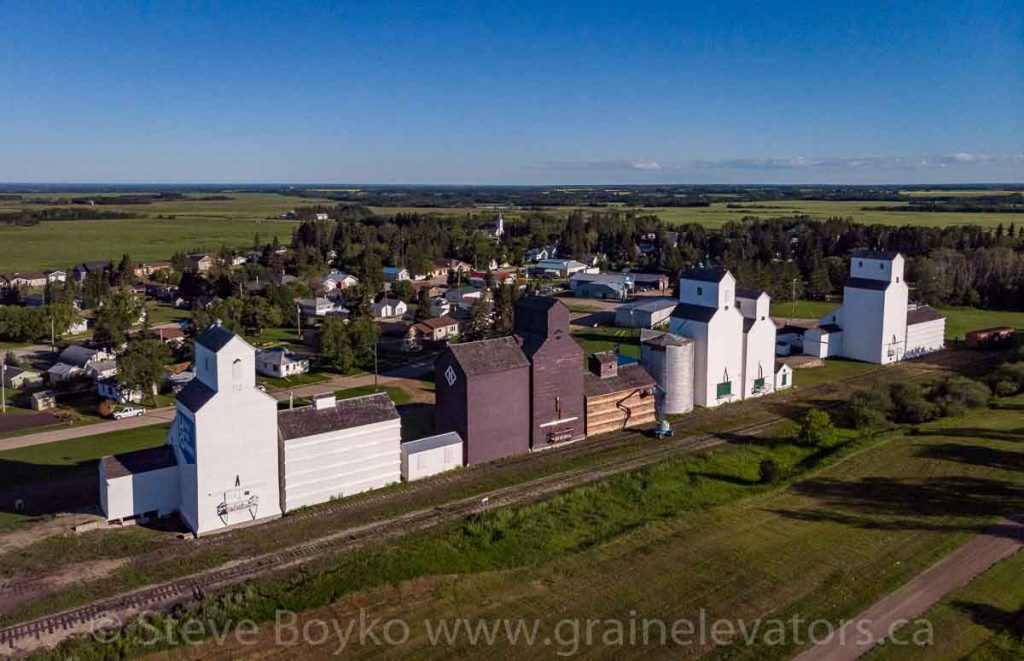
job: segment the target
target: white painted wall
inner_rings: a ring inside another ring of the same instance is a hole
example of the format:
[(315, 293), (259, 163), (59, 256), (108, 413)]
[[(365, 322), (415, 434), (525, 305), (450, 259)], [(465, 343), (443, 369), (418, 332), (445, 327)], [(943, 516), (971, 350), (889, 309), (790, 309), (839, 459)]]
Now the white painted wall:
[(178, 509), (179, 484), (176, 466), (113, 478), (107, 478), (100, 463), (100, 494), (101, 508), (108, 521), (123, 520), (146, 512), (157, 511), (159, 515), (168, 514)]
[(913, 357), (939, 350), (944, 348), (945, 324), (945, 318), (907, 326), (906, 357)]
[(285, 511), (328, 501), (332, 498), (342, 497), (385, 486), (400, 480), (401, 419), (395, 419), (358, 427), (284, 441), (284, 477)]
[[(771, 392), (774, 388), (774, 375), (776, 328), (770, 316), (770, 298), (765, 292), (756, 298), (736, 297), (737, 306), (744, 318), (753, 320), (753, 325), (743, 336), (743, 365), (742, 398), (758, 396)], [(763, 386), (759, 389), (755, 389), (755, 382), (763, 378)]]
[[(236, 336), (215, 354), (200, 346), (196, 347), (197, 377), (208, 384), (213, 381), (219, 385), (216, 395), (193, 416), (178, 402), (174, 443), (185, 462), (179, 474), (182, 516), (196, 533), (201, 534), (252, 521), (281, 516), (278, 462), (276, 401), (255, 388), (254, 348)], [(255, 497), (258, 501), (253, 514), (248, 507), (218, 515), (218, 508), (222, 503), (233, 504), (249, 501)], [(191, 464), (180, 453), (189, 443), (189, 434), (194, 438), (195, 464)]]
[(463, 451), (463, 443), (459, 441), (450, 444), (416, 451), (414, 443), (403, 444), (401, 450), (401, 476), (403, 480), (410, 481), (424, 478), (457, 468), (462, 465)]
[(793, 369), (788, 365), (784, 364), (775, 372), (775, 389), (779, 390), (787, 389), (793, 386)]

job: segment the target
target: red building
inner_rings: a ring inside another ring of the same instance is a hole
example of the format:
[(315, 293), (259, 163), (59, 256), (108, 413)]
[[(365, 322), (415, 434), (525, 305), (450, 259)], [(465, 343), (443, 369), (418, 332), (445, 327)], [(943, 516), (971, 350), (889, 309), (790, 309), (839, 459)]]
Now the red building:
[(556, 298), (531, 296), (522, 298), (516, 305), (514, 331), (530, 366), (530, 446), (534, 450), (556, 443), (582, 439), (586, 436), (584, 400), (583, 350), (571, 336), (569, 327), (570, 313), (566, 305)]

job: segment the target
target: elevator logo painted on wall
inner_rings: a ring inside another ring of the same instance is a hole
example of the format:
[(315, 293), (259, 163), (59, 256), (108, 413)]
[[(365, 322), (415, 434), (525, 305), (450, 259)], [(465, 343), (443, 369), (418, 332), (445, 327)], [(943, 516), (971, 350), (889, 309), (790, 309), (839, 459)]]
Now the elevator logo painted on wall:
[(445, 378), (449, 386), (453, 386), (457, 379), (457, 375), (455, 371), (450, 365), (444, 373)]

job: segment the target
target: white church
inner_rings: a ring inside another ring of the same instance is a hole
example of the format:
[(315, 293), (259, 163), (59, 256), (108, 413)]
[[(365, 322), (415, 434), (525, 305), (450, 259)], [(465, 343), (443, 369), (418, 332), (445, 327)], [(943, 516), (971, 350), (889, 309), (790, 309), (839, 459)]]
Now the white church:
[(679, 301), (669, 321), (669, 332), (693, 340), (694, 405), (712, 407), (725, 403), (762, 395), (792, 385), (787, 372), (785, 384), (776, 384), (775, 342), (776, 328), (770, 316), (770, 297), (763, 291), (736, 287), (735, 277), (723, 267), (689, 269), (681, 275), (679, 285)]
[(166, 515), (177, 511), (192, 533), (200, 535), (281, 516), (284, 512), (400, 481), (401, 425), (398, 413), (386, 392), (336, 401), (333, 395), (316, 398), (311, 405), (278, 411), (277, 402), (255, 386), (255, 348), (217, 323), (198, 336), (195, 342), (196, 378), (177, 395), (175, 415), (164, 446), (103, 458), (100, 462), (100, 504), (108, 522), (148, 515)]
[(945, 318), (930, 306), (909, 303), (909, 290), (904, 277), (904, 258), (900, 253), (881, 251), (858, 251), (851, 255), (850, 277), (845, 284), (842, 306), (821, 318), (818, 327), (804, 332), (803, 353), (821, 358), (838, 357), (885, 365), (944, 348)]

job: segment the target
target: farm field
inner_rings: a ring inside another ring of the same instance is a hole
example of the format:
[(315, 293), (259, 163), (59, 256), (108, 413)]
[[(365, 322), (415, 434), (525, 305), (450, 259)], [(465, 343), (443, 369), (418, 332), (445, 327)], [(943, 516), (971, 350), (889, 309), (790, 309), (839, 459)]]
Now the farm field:
[(718, 228), (730, 221), (737, 221), (748, 216), (767, 218), (807, 215), (819, 218), (836, 217), (848, 217), (857, 222), (868, 224), (878, 223), (892, 226), (911, 225), (942, 227), (969, 224), (974, 224), (995, 228), (1000, 222), (1007, 226), (1012, 222), (1024, 224), (1023, 214), (1005, 213), (906, 212), (884, 211), (881, 207), (906, 206), (906, 203), (892, 202), (837, 201), (803, 200), (799, 201), (783, 201), (736, 203), (742, 208), (728, 208), (725, 202), (715, 202), (709, 207), (636, 208), (637, 213), (652, 213), (672, 224), (698, 223), (713, 228)]
[[(967, 541), (996, 519), (1024, 509), (1024, 475), (1014, 468), (1021, 462), (1020, 396), (1004, 408), (974, 411), (956, 420), (922, 425), (918, 433), (884, 435), (836, 457), (807, 455), (783, 439), (667, 462), (649, 470), (572, 491), (524, 510), (485, 514), (450, 532), (441, 531), (326, 565), (321, 574), (304, 576), (301, 597), (279, 581), (263, 598), (297, 607), (332, 594), (352, 594), (328, 606), (308, 611), (301, 619), (337, 619), (343, 625), (365, 608), (371, 618), (401, 618), (413, 632), (402, 646), (386, 648), (387, 658), (536, 658), (537, 649), (521, 640), (515, 645), (499, 634), (493, 645), (471, 645), (465, 636), (437, 647), (428, 640), (423, 623), (455, 620), (536, 622), (554, 650), (597, 658), (650, 657), (783, 658), (804, 646), (788, 638), (782, 645), (755, 633), (754, 643), (717, 647), (695, 638), (684, 647), (637, 643), (609, 644), (606, 639), (553, 639), (558, 622), (656, 620), (661, 622), (770, 619), (838, 622), (861, 611)], [(773, 455), (784, 468), (824, 464), (783, 487), (768, 488), (756, 478), (759, 458)], [(194, 658), (233, 658), (240, 649), (207, 645), (184, 652)], [(345, 650), (349, 656), (379, 658), (383, 648), (356, 645)], [(295, 657), (330, 653), (308, 645), (289, 649)], [(263, 642), (270, 642), (272, 627), (263, 626)], [(1005, 594), (1003, 609), (1016, 599)], [(940, 646), (928, 652), (944, 656)]]
[[(24, 271), (51, 268), (67, 269), (77, 262), (109, 259), (116, 261), (127, 251), (136, 262), (148, 260), (166, 260), (177, 250), (206, 249), (215, 250), (224, 245), (241, 248), (251, 246), (257, 232), (265, 242), (276, 236), (284, 243), (289, 242), (296, 222), (276, 219), (281, 214), (297, 206), (316, 204), (318, 201), (264, 193), (229, 193), (234, 200), (194, 201), (174, 200), (143, 205), (112, 205), (99, 208), (147, 215), (145, 218), (132, 219), (45, 221), (33, 226), (0, 226), (0, 244), (17, 246), (18, 250), (6, 252), (0, 267), (2, 271)], [(0, 202), (0, 213), (24, 208), (41, 210), (46, 205), (26, 205), (22, 203)]]

